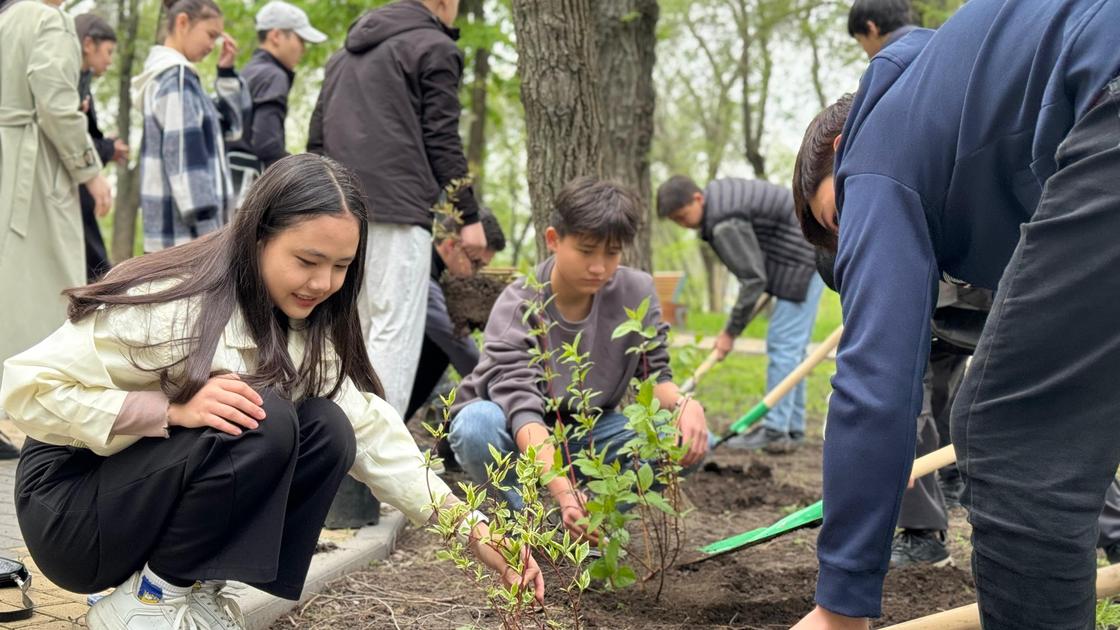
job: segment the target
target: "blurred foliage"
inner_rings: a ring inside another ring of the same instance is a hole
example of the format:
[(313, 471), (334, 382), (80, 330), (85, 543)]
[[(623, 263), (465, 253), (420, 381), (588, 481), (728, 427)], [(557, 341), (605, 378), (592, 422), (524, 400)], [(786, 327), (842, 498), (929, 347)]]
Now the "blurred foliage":
[[(688, 174), (702, 187), (713, 177), (756, 175), (746, 158), (744, 114), (750, 108), (752, 125), (762, 125), (759, 145), (770, 181), (787, 185), (803, 128), (821, 105), (855, 89), (866, 61), (860, 48), (846, 35), (847, 4), (816, 0), (660, 0), (657, 58), (654, 77), (658, 93), (651, 172), (654, 187), (674, 173)], [(482, 47), (489, 51), (484, 203), (492, 208), (506, 232), (508, 246), (493, 263), (525, 269), (535, 257), (526, 179), (526, 145), (516, 66), (517, 53), (509, 0), (471, 0), (482, 3), (484, 19), (478, 20), (466, 1), (457, 24), (465, 60), (462, 87), (464, 142), (469, 122), (474, 53)], [(343, 46), (348, 28), (363, 12), (388, 4), (388, 0), (294, 0), (329, 41), (309, 47), (299, 67), (290, 99), (287, 131), (289, 151), (298, 152), (305, 146), (309, 121), (328, 58)], [(655, 270), (685, 270), (688, 278), (683, 297), (695, 325), (706, 331), (721, 326), (723, 315), (704, 316), (709, 307), (708, 274), (697, 233), (657, 220), (652, 231)], [(134, 73), (141, 70), (149, 48), (156, 40), (161, 13), (159, 0), (79, 0), (65, 5), (74, 13), (94, 10), (116, 26), (121, 2), (137, 2), (140, 15)], [(266, 0), (218, 0), (225, 14), (225, 28), (240, 43), (239, 66), (246, 61), (258, 44), (253, 17)], [(117, 62), (94, 85), (103, 130), (116, 135), (120, 66)], [(914, 7), (925, 25), (938, 26), (963, 4), (963, 0), (917, 0)], [(826, 296), (814, 338), (819, 339), (839, 322), (838, 308), (833, 307)], [(207, 85), (215, 74), (217, 51), (197, 65)], [(142, 120), (138, 111), (133, 111), (129, 140), (138, 150)], [(725, 304), (732, 302), (737, 288), (733, 278), (722, 297)], [(747, 330), (752, 337), (765, 335), (764, 319)]]

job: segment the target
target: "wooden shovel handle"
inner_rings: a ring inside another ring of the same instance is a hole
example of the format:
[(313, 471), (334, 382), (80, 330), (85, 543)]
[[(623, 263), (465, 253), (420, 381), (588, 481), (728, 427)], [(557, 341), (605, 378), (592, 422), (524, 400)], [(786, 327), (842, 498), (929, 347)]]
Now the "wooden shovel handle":
[[(980, 630), (980, 619), (977, 604), (972, 604), (887, 627), (882, 630)], [(1097, 573), (1096, 588), (1097, 599), (1102, 599), (1120, 594), (1120, 564), (1100, 568)]]
[(911, 480), (915, 480), (956, 462), (956, 455), (954, 446), (950, 444), (918, 458), (914, 462), (912, 467)]
[(721, 360), (717, 351), (713, 350), (704, 361), (695, 371), (692, 377), (692, 380), (697, 382), (713, 367)]
[(817, 347), (811, 354), (764, 397), (763, 401), (768, 408), (772, 408), (791, 390), (812, 371), (814, 367), (828, 357), (829, 353), (839, 345), (844, 326), (840, 326), (823, 341)]

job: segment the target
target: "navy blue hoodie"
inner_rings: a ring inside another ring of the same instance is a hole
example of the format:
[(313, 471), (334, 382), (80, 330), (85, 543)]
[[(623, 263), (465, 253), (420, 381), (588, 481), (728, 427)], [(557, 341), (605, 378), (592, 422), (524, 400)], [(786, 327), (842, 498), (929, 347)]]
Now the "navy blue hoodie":
[(876, 55), (862, 79), (836, 159), (836, 196), (840, 214), (839, 248), (835, 270), (846, 327), (837, 358), (824, 458), (825, 517), (818, 544), (820, 567), (816, 598), (824, 608), (850, 616), (878, 616), (893, 529), (914, 454), (914, 419), (920, 410), (937, 281), (941, 274), (994, 289), (1018, 240), (1020, 224), (1029, 220), (1037, 206), (1043, 184), (1054, 172), (1057, 146), (1120, 70), (1120, 2), (1113, 0), (971, 0), (938, 31), (916, 30)]

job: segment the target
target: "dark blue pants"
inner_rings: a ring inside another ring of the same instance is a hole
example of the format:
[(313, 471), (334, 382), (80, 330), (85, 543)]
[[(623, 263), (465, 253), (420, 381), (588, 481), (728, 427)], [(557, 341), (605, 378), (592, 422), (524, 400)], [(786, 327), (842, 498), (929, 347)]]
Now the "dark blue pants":
[(1076, 125), (1056, 153), (1059, 169), (1046, 183), (1035, 215), (1022, 228), (1020, 240), (1002, 278), (978, 348), (953, 410), (951, 431), (966, 489), (962, 500), (973, 526), (973, 567), (984, 629), (989, 630), (1085, 630), (1094, 627), (1096, 525), (1106, 491), (1120, 463), (1120, 382), (1116, 373), (1120, 363), (1120, 81), (1114, 81), (1110, 89)]

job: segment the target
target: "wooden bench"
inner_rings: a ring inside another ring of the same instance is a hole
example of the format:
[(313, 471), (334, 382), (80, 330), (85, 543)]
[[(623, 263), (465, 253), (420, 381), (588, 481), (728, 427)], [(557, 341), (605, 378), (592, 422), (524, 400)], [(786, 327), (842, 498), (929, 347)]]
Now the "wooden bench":
[(682, 304), (683, 292), (685, 284), (686, 274), (681, 271), (665, 271), (653, 273), (656, 294), (662, 310), (662, 319), (672, 326), (683, 325), (686, 307)]

